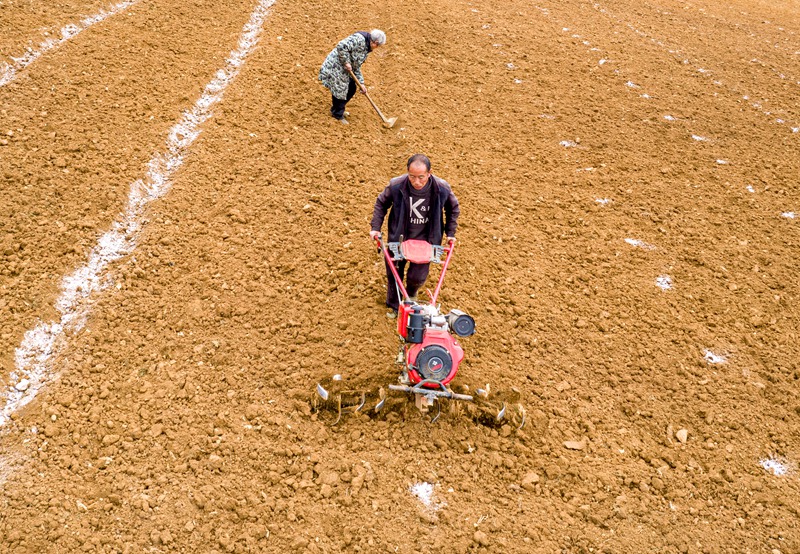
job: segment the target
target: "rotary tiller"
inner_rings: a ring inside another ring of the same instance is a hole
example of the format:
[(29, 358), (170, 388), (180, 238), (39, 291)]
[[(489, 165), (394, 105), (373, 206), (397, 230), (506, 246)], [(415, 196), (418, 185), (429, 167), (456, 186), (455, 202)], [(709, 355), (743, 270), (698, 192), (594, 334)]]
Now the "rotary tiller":
[[(376, 242), (394, 276), (399, 295), (402, 299), (397, 314), (397, 331), (401, 343), (396, 362), (403, 367), (397, 384), (389, 384), (388, 390), (407, 393), (414, 398), (416, 407), (426, 414), (435, 403), (438, 409), (433, 421), (441, 414), (441, 400), (459, 400), (468, 402), (475, 407), (471, 411), (475, 417), (493, 424), (513, 420), (521, 428), (524, 424), (524, 408), (515, 401), (513, 418), (508, 416), (506, 401), (494, 402), (489, 399), (489, 385), (475, 390), (475, 395), (454, 392), (449, 385), (456, 375), (465, 353), (455, 337), (469, 337), (475, 333), (475, 320), (462, 311), (454, 309), (444, 315), (436, 303), (454, 251), (454, 242), (445, 247), (418, 240), (383, 243), (382, 237), (377, 237)], [(366, 411), (377, 413), (386, 405), (387, 395), (382, 387), (374, 394), (342, 390), (342, 377), (336, 374), (331, 380), (317, 385), (317, 400), (314, 407), (326, 406), (337, 409), (339, 416), (334, 424), (340, 420), (342, 413)], [(412, 263), (432, 263), (443, 264), (435, 291), (429, 294), (430, 302), (422, 303), (408, 295), (393, 262), (406, 260)]]

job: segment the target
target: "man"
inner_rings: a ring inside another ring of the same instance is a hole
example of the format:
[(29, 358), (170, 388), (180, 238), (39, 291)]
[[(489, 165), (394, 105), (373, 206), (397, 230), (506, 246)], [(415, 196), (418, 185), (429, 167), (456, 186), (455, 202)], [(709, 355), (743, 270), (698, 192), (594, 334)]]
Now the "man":
[[(368, 54), (387, 42), (385, 32), (375, 29), (370, 32), (359, 31), (340, 41), (334, 49), (327, 56), (319, 72), (319, 80), (331, 91), (332, 99), (331, 116), (345, 124), (349, 123), (344, 117), (349, 114), (345, 109), (347, 102), (352, 98), (356, 91), (357, 85), (362, 93), (366, 93), (363, 76), (360, 70), (361, 66), (366, 60)], [(352, 79), (349, 72), (354, 73), (358, 80), (358, 84)]]
[[(388, 230), (388, 242), (398, 242), (402, 236), (404, 240), (424, 240), (435, 245), (441, 244), (444, 233), (449, 244), (454, 243), (458, 217), (460, 213), (459, 204), (448, 183), (432, 174), (430, 159), (422, 154), (415, 154), (407, 160), (407, 174), (391, 179), (388, 185), (379, 195), (375, 203), (371, 225), (370, 239), (375, 240), (379, 235), (385, 216), (389, 211)], [(405, 279), (407, 294), (414, 299), (427, 278), (430, 264), (416, 264), (404, 260), (394, 262), (400, 278)], [(397, 313), (400, 301), (394, 277), (387, 263), (386, 267), (388, 282), (386, 304), (392, 311), (387, 315), (392, 316)], [(408, 274), (404, 276), (408, 264)]]

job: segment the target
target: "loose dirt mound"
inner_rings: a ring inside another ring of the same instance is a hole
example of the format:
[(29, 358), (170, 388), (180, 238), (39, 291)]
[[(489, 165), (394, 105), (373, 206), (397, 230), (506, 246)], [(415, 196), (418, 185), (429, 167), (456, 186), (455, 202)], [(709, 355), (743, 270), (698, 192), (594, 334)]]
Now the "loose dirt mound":
[[(800, 552), (798, 480), (798, 245), (800, 112), (797, 105), (800, 18), (774, 2), (754, 6), (661, 0), (652, 3), (524, 2), (306, 2), (276, 3), (251, 56), (192, 148), (168, 195), (152, 204), (136, 251), (112, 267), (110, 288), (96, 298), (88, 322), (52, 363), (53, 380), (5, 428), (0, 550), (12, 552), (770, 552)], [(15, 349), (36, 322), (53, 320), (62, 277), (76, 268), (126, 205), (129, 188), (223, 63), (254, 6), (252, 2), (145, 0), (36, 61), (0, 92), (0, 361), (4, 386), (11, 387)], [(335, 427), (310, 409), (313, 385), (333, 372), (370, 385), (395, 382), (396, 337), (382, 306), (385, 283), (381, 261), (367, 238), (374, 197), (417, 150), (432, 157), (435, 173), (451, 182), (462, 206), (456, 257), (442, 294), (442, 304), (474, 315), (479, 334), (462, 342), (467, 355), (456, 383), (520, 391), (529, 418), (524, 429), (488, 427), (450, 409), (435, 424), (402, 405), (377, 417), (351, 416)], [(370, 56), (364, 70), (373, 98), (399, 124), (387, 131), (361, 96), (351, 102), (349, 127), (327, 116), (329, 94), (315, 82), (319, 64), (336, 41), (357, 29), (386, 29), (389, 44)], [(63, 24), (103, 6), (87, 0), (39, 13), (28, 2), (3, 3), (2, 19), (26, 24), (2, 40), (2, 55), (13, 55), (41, 39), (38, 28)]]

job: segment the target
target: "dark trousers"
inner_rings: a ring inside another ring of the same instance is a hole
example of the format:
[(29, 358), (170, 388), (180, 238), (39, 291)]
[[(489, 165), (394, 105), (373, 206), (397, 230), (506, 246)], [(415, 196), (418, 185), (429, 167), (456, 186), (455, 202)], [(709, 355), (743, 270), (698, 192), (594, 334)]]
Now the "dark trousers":
[[(406, 285), (406, 290), (409, 296), (414, 297), (418, 291), (424, 284), (428, 276), (430, 264), (417, 264), (409, 262), (405, 260), (394, 262), (401, 280), (405, 279)], [(401, 299), (399, 298), (395, 280), (387, 261), (386, 265), (387, 279), (387, 294), (386, 305), (392, 309), (397, 310)], [(408, 274), (404, 276), (406, 265), (408, 265)]]
[(353, 97), (356, 92), (357, 88), (355, 81), (351, 78), (350, 79), (346, 99), (339, 99), (332, 95), (332, 100), (331, 115), (337, 119), (342, 119), (344, 116), (345, 107), (348, 101)]

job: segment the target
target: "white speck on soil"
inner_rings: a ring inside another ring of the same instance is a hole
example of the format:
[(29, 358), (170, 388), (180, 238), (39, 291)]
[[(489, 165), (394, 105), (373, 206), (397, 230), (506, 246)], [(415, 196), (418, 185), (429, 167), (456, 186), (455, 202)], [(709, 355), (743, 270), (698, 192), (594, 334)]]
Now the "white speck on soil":
[(724, 356), (715, 354), (709, 350), (704, 350), (704, 358), (708, 364), (723, 364), (728, 360)]
[(436, 511), (447, 505), (445, 501), (437, 502), (435, 495), (435, 485), (425, 482), (417, 483), (410, 486), (410, 492), (423, 504), (426, 509)]
[(656, 285), (663, 290), (668, 290), (672, 289), (672, 278), (668, 275), (662, 275), (656, 278)]
[(769, 458), (763, 459), (759, 461), (760, 465), (767, 471), (771, 473), (775, 476), (787, 476), (795, 470), (795, 464), (781, 457), (772, 456)]
[(628, 244), (634, 247), (641, 248), (647, 250), (655, 250), (656, 248), (655, 246), (638, 239), (626, 238), (625, 241)]

